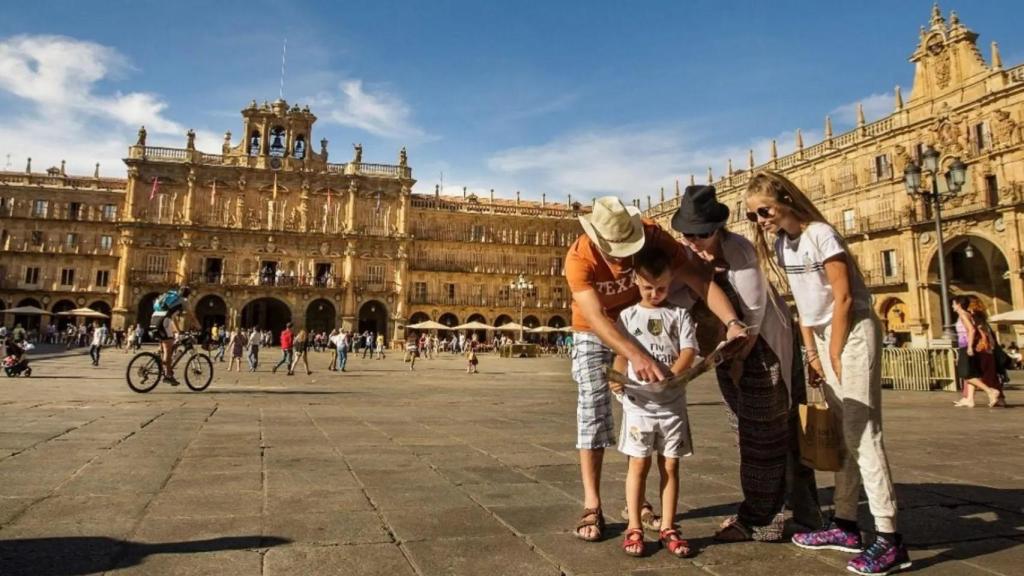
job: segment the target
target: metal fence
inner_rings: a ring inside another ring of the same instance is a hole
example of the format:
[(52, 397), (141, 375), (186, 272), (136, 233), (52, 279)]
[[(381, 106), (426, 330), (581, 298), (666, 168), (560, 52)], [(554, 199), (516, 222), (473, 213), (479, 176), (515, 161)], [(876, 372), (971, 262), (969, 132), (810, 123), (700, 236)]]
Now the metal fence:
[(882, 382), (884, 387), (889, 387), (895, 390), (915, 390), (922, 391), (937, 390), (955, 391), (957, 387), (955, 364), (957, 350), (950, 348), (884, 348), (882, 356)]

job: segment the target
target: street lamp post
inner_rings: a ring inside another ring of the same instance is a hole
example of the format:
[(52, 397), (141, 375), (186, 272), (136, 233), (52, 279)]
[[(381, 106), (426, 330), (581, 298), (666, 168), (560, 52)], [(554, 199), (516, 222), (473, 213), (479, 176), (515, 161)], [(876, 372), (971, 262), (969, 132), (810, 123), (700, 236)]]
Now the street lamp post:
[[(956, 196), (966, 181), (966, 165), (958, 158), (954, 158), (949, 170), (945, 174), (947, 192), (940, 193), (938, 185), (940, 153), (929, 145), (922, 154), (921, 159), (923, 167), (912, 161), (908, 163), (904, 171), (904, 181), (907, 192), (911, 197), (919, 197), (932, 204), (936, 230), (941, 299), (940, 307), (942, 315), (943, 329), (943, 337), (955, 348), (957, 338), (954, 326), (950, 318), (949, 285), (946, 271), (942, 225), (941, 206), (943, 202)], [(931, 178), (931, 190), (926, 190), (921, 188), (921, 178), (922, 172), (928, 173)]]
[(529, 281), (521, 272), (516, 279), (511, 282), (509, 286), (510, 290), (518, 294), (519, 298), (519, 322), (520, 326), (519, 335), (519, 343), (525, 342), (523, 334), (524, 328), (523, 324), (525, 303), (527, 295), (534, 290), (534, 284)]

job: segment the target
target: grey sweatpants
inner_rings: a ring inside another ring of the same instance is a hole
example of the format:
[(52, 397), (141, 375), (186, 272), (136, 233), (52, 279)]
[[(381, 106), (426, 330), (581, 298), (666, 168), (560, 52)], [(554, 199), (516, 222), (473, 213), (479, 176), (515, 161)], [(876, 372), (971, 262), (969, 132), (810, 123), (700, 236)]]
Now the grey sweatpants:
[(813, 328), (818, 352), (827, 376), (825, 395), (839, 422), (845, 448), (841, 468), (835, 475), (835, 516), (856, 522), (860, 486), (862, 481), (877, 531), (890, 533), (896, 531), (896, 499), (882, 437), (881, 386), (881, 324), (873, 312), (855, 312), (850, 332), (841, 356), (842, 366), (842, 381), (837, 380), (828, 352), (832, 325)]

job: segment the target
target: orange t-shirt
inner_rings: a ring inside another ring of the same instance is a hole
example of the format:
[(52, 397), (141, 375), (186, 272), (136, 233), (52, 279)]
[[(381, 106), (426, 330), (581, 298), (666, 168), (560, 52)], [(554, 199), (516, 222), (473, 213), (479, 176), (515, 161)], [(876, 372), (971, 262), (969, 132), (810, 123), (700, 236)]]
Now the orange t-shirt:
[[(606, 317), (615, 322), (623, 309), (640, 301), (639, 289), (634, 285), (632, 258), (625, 259), (620, 265), (611, 265), (602, 256), (598, 248), (584, 233), (572, 245), (567, 254), (564, 269), (569, 288), (573, 293), (591, 289), (595, 290)], [(683, 269), (694, 256), (690, 250), (678, 242), (651, 220), (643, 219), (646, 245), (659, 245), (672, 259), (674, 272)], [(592, 331), (579, 308), (574, 298), (572, 304), (572, 329), (579, 331)]]

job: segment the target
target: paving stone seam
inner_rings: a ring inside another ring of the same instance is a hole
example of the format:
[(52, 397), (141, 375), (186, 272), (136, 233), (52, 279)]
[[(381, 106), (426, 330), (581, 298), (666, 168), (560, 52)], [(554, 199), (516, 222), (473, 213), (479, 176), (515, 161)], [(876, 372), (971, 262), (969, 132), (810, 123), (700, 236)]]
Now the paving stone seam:
[[(417, 454), (416, 458), (422, 461), (437, 474), (449, 481), (456, 489), (464, 494), (488, 515), (525, 543), (530, 550), (558, 569), (562, 576), (572, 576), (559, 562), (537, 546), (528, 535), (521, 533), (492, 510), (481, 502), (460, 483), (456, 483), (447, 477), (436, 465)], [(516, 467), (503, 462), (499, 459), (483, 450), (469, 444), (467, 445), (498, 461), (503, 466), (514, 472), (518, 471)], [(424, 423), (423, 427), (439, 435), (462, 442), (460, 438), (441, 432)], [(393, 438), (384, 434), (394, 443)], [(538, 484), (542, 484), (534, 480)]]
[[(424, 576), (423, 570), (415, 561), (410, 550), (397, 537), (395, 529), (387, 519), (378, 503), (370, 496), (365, 484), (353, 468), (345, 454), (339, 449), (330, 436), (319, 424), (313, 415), (309, 413), (308, 406), (302, 410), (314, 427), (327, 441), (332, 451), (340, 457), (346, 468), (353, 477), (365, 497), (370, 503), (375, 513), (391, 540), (395, 544), (412, 571), (419, 576)], [(367, 423), (362, 422), (363, 426), (370, 427)]]
[(50, 437), (38, 441), (17, 451), (0, 458), (0, 462), (4, 462), (4, 461), (29, 451), (44, 443), (49, 442), (69, 433), (79, 429), (105, 417), (106, 416), (100, 416), (80, 424), (66, 429)]
[(259, 416), (260, 448), (261, 486), (263, 497), (261, 511), (261, 523), (260, 530), (261, 538), (260, 542), (261, 546), (260, 552), (260, 575), (263, 576), (266, 572), (266, 556), (270, 549), (262, 547), (267, 529), (268, 489), (266, 459), (266, 440), (264, 422), (264, 411), (261, 407), (258, 412)]
[[(191, 445), (198, 439), (203, 429), (209, 421), (218, 411), (219, 405), (215, 404), (210, 412), (196, 428), (189, 440), (179, 452), (174, 462), (171, 466), (166, 476), (141, 511), (126, 539), (130, 543), (135, 540), (150, 508), (166, 486)], [(107, 572), (116, 570), (118, 565), (122, 562), (126, 550), (125, 546), (119, 546), (116, 552), (112, 556), (110, 565)], [(174, 409), (180, 409), (188, 403), (184, 402)], [(174, 410), (170, 410), (165, 413), (170, 413)]]
[[(139, 432), (141, 428), (133, 430), (123, 437), (115, 441), (111, 444), (105, 447), (95, 455), (73, 471), (70, 475), (51, 490), (50, 493), (34, 500), (27, 506), (9, 519), (3, 526), (9, 526), (13, 524), (27, 513), (31, 509), (37, 505), (53, 497), (60, 489), (78, 476), (83, 471), (96, 460), (107, 453)], [(106, 417), (109, 415), (99, 417), (89, 422), (91, 423)], [(153, 420), (167, 413), (167, 410), (156, 416)], [(77, 430), (87, 424), (70, 429), (69, 431)], [(60, 434), (50, 439), (52, 440), (64, 434)]]

